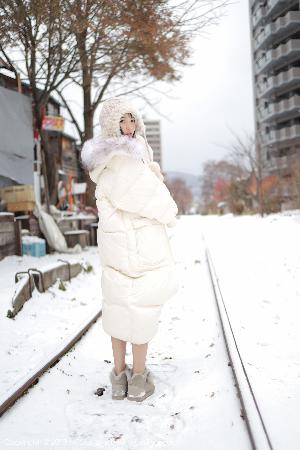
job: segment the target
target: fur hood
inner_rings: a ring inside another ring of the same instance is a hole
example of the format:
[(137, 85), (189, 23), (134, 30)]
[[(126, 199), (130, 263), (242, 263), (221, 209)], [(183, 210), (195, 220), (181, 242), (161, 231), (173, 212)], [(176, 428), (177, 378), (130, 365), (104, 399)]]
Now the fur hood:
[[(85, 142), (81, 152), (81, 158), (83, 166), (90, 172), (99, 166), (106, 165), (113, 156), (122, 154), (125, 155), (130, 156), (135, 159), (145, 159), (147, 152), (145, 143), (141, 137), (133, 138), (126, 136), (105, 139), (99, 135)], [(152, 160), (149, 156), (148, 160)]]
[[(112, 98), (104, 102), (102, 108), (100, 115), (101, 134), (93, 138), (86, 141), (82, 147), (81, 156), (82, 165), (89, 172), (92, 179), (95, 179), (94, 173), (97, 168), (97, 174), (100, 174), (107, 163), (113, 156), (121, 154), (128, 155), (135, 159), (145, 159), (149, 162), (153, 162), (153, 152), (147, 141), (145, 133), (145, 127), (142, 118), (137, 109), (136, 110), (126, 97), (120, 98)], [(136, 123), (136, 128), (135, 137), (131, 138), (121, 134), (120, 127), (120, 117), (126, 113), (130, 113), (135, 117)]]
[(135, 159), (141, 159), (147, 162), (149, 167), (162, 182), (164, 178), (161, 172), (159, 164), (153, 160), (153, 155), (151, 147), (146, 148), (146, 144), (142, 137), (138, 136), (135, 138), (131, 138), (127, 136), (122, 136), (118, 138), (114, 138), (104, 139), (100, 136), (98, 136), (85, 142), (81, 152), (81, 158), (83, 166), (89, 171), (90, 178), (97, 184), (98, 179), (108, 162), (113, 157), (121, 154), (129, 156)]

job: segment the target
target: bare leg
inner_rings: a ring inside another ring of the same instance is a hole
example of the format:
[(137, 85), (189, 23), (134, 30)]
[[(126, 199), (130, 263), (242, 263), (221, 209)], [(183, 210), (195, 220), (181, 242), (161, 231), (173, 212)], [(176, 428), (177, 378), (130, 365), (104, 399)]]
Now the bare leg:
[(125, 363), (126, 345), (126, 341), (123, 341), (119, 339), (112, 337), (111, 336), (112, 347), (114, 359), (114, 368), (117, 375), (125, 369)]
[(145, 365), (147, 352), (148, 348), (148, 343), (144, 343), (146, 344), (132, 344), (133, 362), (133, 374), (138, 373), (143, 373), (145, 369)]

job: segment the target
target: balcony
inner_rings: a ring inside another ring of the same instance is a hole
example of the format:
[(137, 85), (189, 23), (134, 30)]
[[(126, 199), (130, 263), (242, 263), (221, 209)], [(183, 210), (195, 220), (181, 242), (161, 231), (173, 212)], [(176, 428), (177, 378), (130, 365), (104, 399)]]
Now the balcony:
[(250, 0), (250, 7), (252, 8), (254, 5), (255, 4), (259, 2), (260, 1), (261, 3), (261, 0)]
[(276, 55), (276, 50), (268, 50), (256, 61), (255, 66), (255, 71), (257, 75), (265, 71), (270, 67), (271, 67), (273, 63), (274, 66), (274, 62)]
[(255, 50), (258, 51), (263, 47), (267, 47), (269, 44), (278, 42), (283, 39), (287, 37), (299, 29), (300, 17), (300, 11), (289, 11), (285, 16), (279, 17), (276, 21), (272, 23), (268, 23), (265, 27), (262, 27), (261, 32), (254, 38), (254, 42)]
[(285, 44), (280, 44), (277, 48), (266, 51), (264, 55), (255, 63), (255, 68), (256, 74), (260, 74), (276, 67), (277, 69), (281, 66), (291, 63), (299, 58), (300, 58), (300, 39), (291, 39)]
[(296, 87), (300, 87), (300, 68), (293, 67), (287, 71), (281, 72), (277, 75), (268, 78), (266, 82), (257, 84), (257, 94), (258, 98), (267, 97), (271, 95), (276, 91), (276, 93), (280, 93), (285, 91)]
[(252, 22), (253, 28), (255, 28), (261, 23), (265, 16), (265, 9), (264, 7), (260, 5), (252, 16)]
[(283, 128), (279, 130), (271, 130), (270, 133), (266, 134), (265, 135), (263, 139), (263, 144), (270, 145), (270, 144), (274, 144), (278, 142), (291, 140), (296, 138), (300, 139), (300, 125), (291, 125), (293, 126)]
[(272, 120), (273, 121), (280, 119), (288, 120), (288, 118), (295, 116), (299, 116), (300, 106), (300, 95), (294, 95), (288, 99), (285, 99), (279, 102), (269, 104), (267, 108), (258, 108), (258, 116), (259, 120), (263, 122)]
[(268, 0), (267, 4), (265, 8), (265, 14), (267, 18), (276, 16), (285, 11), (289, 10), (292, 6), (297, 5), (299, 0)]
[(273, 171), (275, 171), (289, 168), (289, 160), (288, 156), (283, 156), (281, 157), (273, 157), (268, 165), (268, 170)]

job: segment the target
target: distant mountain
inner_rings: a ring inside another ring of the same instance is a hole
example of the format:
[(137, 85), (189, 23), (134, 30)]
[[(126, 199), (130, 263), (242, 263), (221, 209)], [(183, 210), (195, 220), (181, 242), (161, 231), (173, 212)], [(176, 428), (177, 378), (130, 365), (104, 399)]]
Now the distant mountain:
[(189, 188), (195, 188), (195, 186), (199, 187), (199, 176), (194, 175), (189, 173), (172, 171), (169, 171), (165, 172), (167, 178), (171, 180), (172, 180), (175, 178), (180, 178), (184, 180)]

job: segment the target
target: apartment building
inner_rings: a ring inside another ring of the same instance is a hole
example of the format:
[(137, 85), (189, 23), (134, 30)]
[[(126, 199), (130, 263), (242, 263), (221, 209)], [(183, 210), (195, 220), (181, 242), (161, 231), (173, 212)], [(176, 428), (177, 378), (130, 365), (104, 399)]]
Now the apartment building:
[(162, 171), (163, 169), (162, 164), (162, 160), (161, 137), (161, 128), (160, 121), (158, 120), (149, 120), (145, 118), (143, 118), (144, 124), (145, 122), (146, 132), (146, 136), (147, 140), (153, 151), (153, 157), (154, 161), (156, 161), (160, 164)]
[(263, 175), (289, 175), (295, 155), (300, 155), (300, 0), (249, 0), (251, 40), (256, 132), (258, 147), (261, 151), (261, 157), (263, 165)]

